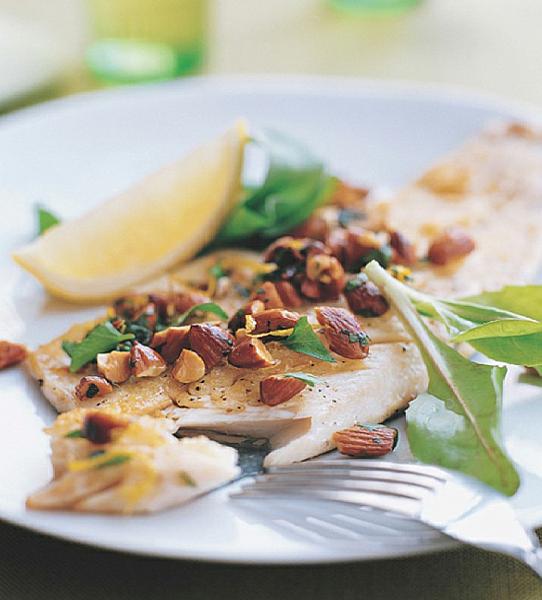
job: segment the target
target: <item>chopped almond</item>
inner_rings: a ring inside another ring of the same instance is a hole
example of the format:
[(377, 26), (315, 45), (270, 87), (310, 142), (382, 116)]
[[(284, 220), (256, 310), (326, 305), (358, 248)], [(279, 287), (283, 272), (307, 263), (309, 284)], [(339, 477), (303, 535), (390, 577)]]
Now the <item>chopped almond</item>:
[(251, 300), (260, 300), (264, 305), (264, 309), (283, 308), (284, 305), (274, 283), (266, 281), (258, 287), (252, 296)]
[(135, 342), (130, 352), (130, 364), (134, 377), (155, 377), (163, 373), (166, 369), (166, 364), (163, 358), (153, 349), (138, 342)]
[(390, 245), (393, 251), (392, 256), (392, 261), (403, 265), (410, 266), (414, 265), (417, 261), (416, 252), (413, 244), (401, 233), (397, 231), (393, 231), (390, 235)]
[(366, 277), (360, 275), (349, 280), (344, 289), (344, 294), (351, 311), (356, 314), (367, 317), (376, 317), (385, 314), (389, 308), (389, 304), (374, 283), (368, 281)]
[(273, 365), (273, 358), (262, 341), (256, 338), (245, 337), (239, 340), (235, 345), (228, 358), (229, 362), (233, 365), (240, 368), (264, 368)]
[(113, 351), (108, 353), (101, 353), (97, 355), (97, 370), (100, 375), (112, 383), (122, 383), (128, 380), (131, 374), (130, 359), (130, 352)]
[(179, 357), (175, 363), (171, 372), (172, 377), (177, 381), (184, 384), (195, 382), (202, 378), (205, 374), (206, 368), (205, 363), (201, 357), (196, 352), (187, 349), (183, 349)]
[(295, 326), (300, 317), (297, 313), (283, 309), (272, 309), (253, 314), (254, 327), (249, 333), (256, 334), (267, 333), (267, 332), (285, 329), (289, 329)]
[(176, 311), (179, 313), (183, 313), (197, 304), (207, 303), (211, 301), (208, 295), (206, 295), (196, 290), (188, 290), (172, 294), (172, 302)]
[(217, 326), (206, 323), (191, 325), (188, 337), (190, 348), (202, 358), (207, 368), (210, 369), (219, 364), (228, 356), (232, 349), (234, 340), (233, 335)]
[(299, 379), (278, 375), (274, 375), (263, 379), (260, 383), (260, 396), (261, 402), (269, 406), (275, 406), (283, 403), (289, 400), (299, 393), (304, 390), (307, 384)]
[(355, 426), (336, 432), (333, 436), (333, 440), (341, 453), (352, 457), (362, 458), (363, 457), (376, 457), (385, 455), (392, 451), (396, 445), (398, 437), (398, 429), (388, 427), (381, 425), (355, 425)]
[(428, 253), (428, 258), (433, 264), (441, 266), (465, 257), (475, 249), (475, 243), (471, 236), (461, 229), (457, 227), (452, 227), (442, 232), (431, 244)]
[[(342, 266), (336, 257), (323, 254), (316, 254), (308, 257), (306, 265), (306, 275), (308, 280), (304, 281), (301, 287), (301, 292), (307, 297), (313, 300), (334, 300), (338, 298), (344, 286), (345, 277), (344, 270)], [(317, 283), (316, 287), (313, 282)]]
[(151, 341), (150, 346), (158, 351), (158, 352), (168, 363), (172, 363), (179, 357), (181, 350), (187, 346), (188, 342), (188, 334), (191, 326), (182, 326), (180, 327), (170, 327), (164, 330), (155, 333)]
[(303, 301), (293, 285), (288, 281), (275, 281), (275, 286), (278, 293), (285, 307), (290, 308), (298, 308), (303, 305)]
[(312, 214), (307, 220), (293, 230), (292, 230), (290, 235), (296, 238), (309, 238), (317, 240), (324, 241), (327, 236), (329, 229), (329, 223), (321, 216), (317, 214)]
[(234, 332), (244, 327), (246, 319), (245, 320), (246, 315), (251, 315), (256, 313), (265, 310), (265, 306), (261, 300), (251, 300), (243, 307), (238, 310), (232, 317), (228, 323), (228, 328)]
[(113, 387), (107, 380), (102, 377), (92, 376), (84, 376), (75, 388), (75, 395), (81, 401), (97, 397), (105, 396), (113, 391)]
[(345, 309), (334, 307), (323, 306), (315, 308), (316, 317), (319, 323), (324, 326), (324, 333), (330, 345), (330, 349), (343, 357), (351, 359), (363, 359), (369, 354), (369, 338), (362, 330), (359, 324), (353, 315)]
[(0, 340), (0, 369), (3, 369), (21, 362), (26, 358), (27, 352), (26, 348), (24, 345), (3, 340)]

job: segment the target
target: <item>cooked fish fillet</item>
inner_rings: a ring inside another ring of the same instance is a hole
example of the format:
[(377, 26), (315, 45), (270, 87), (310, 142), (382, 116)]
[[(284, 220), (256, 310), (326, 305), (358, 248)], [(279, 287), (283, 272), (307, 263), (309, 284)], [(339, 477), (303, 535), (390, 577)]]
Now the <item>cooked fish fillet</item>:
[(426, 266), (415, 271), (415, 286), (440, 296), (456, 296), (474, 294), (512, 284), (520, 284), (532, 281), (542, 263), (542, 135), (523, 126), (501, 124), (491, 128), (439, 162), (419, 179), (399, 192), (391, 201), (386, 214), (390, 228), (397, 229), (416, 242), (420, 255), (425, 254), (432, 239), (444, 228), (457, 225), (469, 233), (475, 241), (476, 249), (463, 260), (445, 267)]
[[(369, 357), (364, 360), (341, 359), (334, 365), (311, 360), (274, 342), (267, 346), (279, 364), (268, 369), (241, 369), (228, 365), (215, 368), (198, 383), (187, 385), (177, 384), (167, 373), (157, 378), (121, 384), (101, 402), (150, 413), (158, 406), (181, 427), (215, 429), (270, 437), (273, 449), (266, 464), (282, 464), (311, 457), (332, 447), (331, 433), (357, 421), (379, 422), (401, 409), (427, 386), (427, 375), (421, 358), (392, 310), (382, 318), (358, 320), (372, 339)], [(422, 266), (414, 272), (416, 285), (439, 295), (461, 295), (528, 280), (533, 276), (542, 255), (542, 209), (542, 141), (537, 135), (520, 135), (510, 127), (485, 133), (439, 163), (419, 180), (400, 191), (387, 207), (388, 227), (400, 230), (416, 243), (420, 252), (425, 254), (431, 240), (446, 226), (458, 225), (469, 232), (476, 241), (476, 249), (464, 260), (447, 267)], [(69, 374), (60, 338), (39, 348), (28, 361), (32, 374), (43, 382), (43, 392), (58, 410), (63, 411), (80, 405), (72, 393), (81, 376)], [(291, 371), (305, 371), (317, 375), (322, 383), (275, 407), (264, 406), (258, 400), (259, 381), (266, 375)], [(254, 255), (227, 251), (196, 260), (174, 274), (146, 286), (145, 290), (167, 289), (178, 282), (196, 284), (205, 280), (209, 268), (220, 257), (242, 266), (258, 258)], [(230, 289), (215, 299), (231, 313), (244, 303), (243, 298)], [(62, 339), (80, 339), (90, 325), (73, 327)], [(298, 312), (311, 314), (312, 309), (306, 305)]]
[[(63, 420), (51, 428), (54, 477), (52, 483), (28, 497), (27, 506), (33, 509), (68, 509), (78, 511), (114, 513), (130, 513), (152, 512), (183, 503), (238, 476), (237, 455), (235, 450), (212, 441), (202, 436), (178, 439), (171, 435), (171, 428), (166, 420), (143, 416), (117, 429), (113, 441), (103, 444), (94, 443), (82, 437), (65, 437), (70, 430), (66, 430), (67, 420)], [(86, 411), (79, 411), (73, 425), (81, 428)]]

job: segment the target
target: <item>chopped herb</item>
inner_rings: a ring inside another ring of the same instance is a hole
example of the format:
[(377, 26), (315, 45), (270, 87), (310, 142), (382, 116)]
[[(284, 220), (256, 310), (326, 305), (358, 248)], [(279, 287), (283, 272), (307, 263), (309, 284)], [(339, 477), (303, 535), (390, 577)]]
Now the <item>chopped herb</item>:
[(192, 307), (183, 313), (177, 318), (173, 324), (175, 326), (179, 326), (184, 324), (190, 316), (191, 316), (196, 312), (211, 313), (217, 316), (223, 320), (227, 320), (228, 316), (226, 312), (216, 303), (208, 302), (210, 303), (204, 303), (198, 304)]
[(86, 398), (92, 398), (98, 394), (99, 393), (99, 389), (97, 385), (93, 383), (91, 383), (88, 388), (85, 394)]
[(236, 282), (234, 284), (234, 288), (240, 296), (244, 298), (248, 298), (250, 295), (250, 290), (246, 287)]
[(292, 373), (288, 373), (284, 374), (284, 377), (297, 379), (305, 383), (311, 387), (313, 387), (321, 382), (319, 378), (311, 374), (306, 373), (302, 372), (294, 372)]
[(392, 256), (392, 249), (388, 244), (384, 244), (379, 248), (371, 249), (368, 253), (361, 257), (358, 267), (362, 268), (374, 260), (378, 263), (384, 268), (387, 268), (391, 262)]
[(108, 467), (122, 464), (130, 460), (131, 456), (128, 454), (115, 454), (109, 459), (96, 465), (95, 469), (100, 469)]
[(227, 276), (227, 273), (220, 264), (221, 263), (217, 263), (210, 267), (208, 272), (212, 277), (216, 279), (220, 279), (222, 277)]
[(309, 323), (307, 317), (303, 316), (296, 323), (291, 334), (287, 337), (277, 339), (285, 346), (294, 351), (305, 354), (326, 362), (336, 362), (332, 355), (322, 342)]
[(69, 370), (73, 373), (78, 371), (81, 367), (94, 360), (98, 354), (109, 352), (115, 349), (120, 342), (134, 339), (135, 335), (131, 333), (121, 334), (108, 320), (92, 329), (81, 342), (62, 341), (62, 349), (70, 356), (71, 360)]
[(197, 487), (197, 485), (195, 481), (188, 473), (184, 471), (180, 471), (178, 474), (180, 482), (184, 485), (192, 487)]
[(347, 331), (348, 335), (349, 342), (354, 343), (358, 343), (362, 346), (366, 346), (369, 345), (370, 341), (369, 337), (364, 333), (362, 332), (355, 333)]
[(362, 286), (367, 281), (367, 277), (364, 273), (360, 273), (355, 277), (349, 280), (346, 284), (344, 290), (348, 292), (352, 291)]
[(37, 205), (36, 210), (37, 210), (38, 232), (38, 236), (41, 236), (47, 230), (60, 222), (59, 218), (47, 209), (40, 205)]
[(104, 455), (106, 451), (103, 449), (99, 449), (94, 451), (93, 451), (89, 454), (89, 458), (96, 458), (96, 457)]
[(74, 430), (65, 435), (64, 437), (69, 438), (83, 438), (85, 437), (83, 431), (80, 429), (76, 429), (78, 430)]

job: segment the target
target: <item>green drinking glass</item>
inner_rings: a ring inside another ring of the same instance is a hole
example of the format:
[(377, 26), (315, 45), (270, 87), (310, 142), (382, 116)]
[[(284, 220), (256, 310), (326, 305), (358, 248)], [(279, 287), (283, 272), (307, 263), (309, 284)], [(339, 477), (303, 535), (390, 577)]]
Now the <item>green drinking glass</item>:
[(112, 84), (162, 80), (196, 72), (203, 62), (206, 49), (208, 4), (207, 0), (87, 0), (94, 34), (86, 54), (87, 66), (98, 79)]

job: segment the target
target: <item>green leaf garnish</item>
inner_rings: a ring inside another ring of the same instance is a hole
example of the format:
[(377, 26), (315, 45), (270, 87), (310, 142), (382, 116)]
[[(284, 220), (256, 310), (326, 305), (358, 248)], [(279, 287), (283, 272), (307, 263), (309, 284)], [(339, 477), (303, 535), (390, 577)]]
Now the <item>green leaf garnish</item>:
[(513, 495), (519, 486), (519, 476), (503, 448), (500, 436), (500, 425), (503, 382), (507, 368), (473, 363), (440, 340), (429, 330), (418, 314), (409, 296), (408, 288), (392, 277), (375, 262), (368, 264), (365, 273), (379, 288), (396, 310), (398, 315), (420, 350), (429, 374), (429, 391), (414, 400), (407, 411), (408, 438), (413, 455), (422, 461), (461, 471), (482, 481), (508, 495)]
[(209, 269), (209, 273), (213, 278), (218, 279), (227, 275), (227, 273), (222, 267), (219, 262), (210, 267)]
[(119, 465), (124, 463), (131, 459), (131, 456), (128, 454), (115, 454), (109, 459), (96, 465), (95, 468), (98, 469), (106, 468), (107, 467)]
[(81, 342), (62, 341), (62, 349), (70, 356), (71, 360), (69, 369), (72, 373), (76, 372), (86, 364), (94, 360), (98, 354), (113, 351), (120, 342), (134, 339), (134, 334), (130, 333), (122, 334), (108, 321), (107, 321), (93, 328)]
[(84, 432), (80, 429), (76, 429), (78, 430), (74, 430), (66, 434), (64, 437), (69, 438), (83, 438), (85, 437)]
[(336, 187), (336, 179), (327, 173), (322, 162), (311, 154), (305, 146), (283, 134), (269, 131), (265, 131), (254, 137), (251, 142), (265, 152), (268, 163), (267, 175), (261, 185), (246, 190), (244, 197), (234, 209), (216, 237), (215, 243), (219, 244), (239, 242), (258, 236), (265, 239), (275, 238), (287, 232), (307, 219), (316, 208), (326, 201)]
[(210, 313), (214, 314), (223, 320), (228, 320), (228, 315), (219, 305), (215, 303), (210, 302), (208, 303), (204, 303), (198, 304), (190, 308), (179, 316), (175, 321), (173, 325), (178, 326), (183, 325), (188, 319), (192, 315), (196, 312)]
[(278, 338), (278, 341), (287, 347), (292, 350), (318, 359), (327, 362), (336, 362), (332, 355), (322, 342), (311, 326), (306, 316), (302, 316), (295, 325), (291, 334), (284, 338)]
[(39, 237), (46, 231), (50, 228), (59, 223), (60, 223), (60, 219), (53, 213), (41, 205), (36, 206), (37, 213), (38, 235)]
[(301, 372), (293, 372), (284, 374), (284, 377), (297, 379), (305, 383), (311, 387), (321, 383), (320, 379), (312, 374)]

